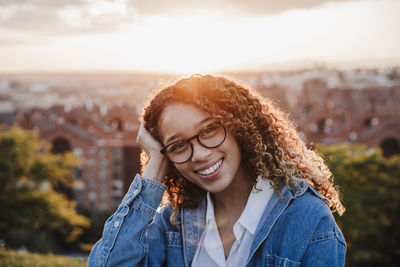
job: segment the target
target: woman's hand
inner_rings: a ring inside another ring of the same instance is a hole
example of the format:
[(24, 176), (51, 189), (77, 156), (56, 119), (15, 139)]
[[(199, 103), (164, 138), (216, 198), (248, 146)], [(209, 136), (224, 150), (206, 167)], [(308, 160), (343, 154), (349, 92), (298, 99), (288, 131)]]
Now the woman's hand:
[(157, 155), (162, 148), (162, 146), (149, 132), (145, 127), (143, 121), (141, 121), (140, 127), (138, 133), (136, 141), (141, 147), (148, 155), (150, 157), (153, 155)]
[(145, 127), (143, 121), (142, 121), (139, 129), (136, 141), (147, 154), (150, 159), (142, 175), (143, 178), (151, 179), (156, 181), (161, 182), (167, 173), (168, 165), (167, 159), (165, 157), (160, 151), (162, 146), (148, 131)]

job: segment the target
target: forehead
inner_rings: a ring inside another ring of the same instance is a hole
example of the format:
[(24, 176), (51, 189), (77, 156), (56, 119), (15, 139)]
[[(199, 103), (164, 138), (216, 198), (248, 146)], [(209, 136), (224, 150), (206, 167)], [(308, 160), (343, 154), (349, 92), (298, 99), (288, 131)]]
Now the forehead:
[(179, 137), (185, 137), (192, 136), (196, 130), (203, 126), (203, 121), (211, 117), (211, 114), (203, 110), (192, 105), (180, 103), (172, 103), (167, 105), (161, 114), (158, 124), (160, 134), (161, 138), (164, 143), (169, 139), (174, 136)]

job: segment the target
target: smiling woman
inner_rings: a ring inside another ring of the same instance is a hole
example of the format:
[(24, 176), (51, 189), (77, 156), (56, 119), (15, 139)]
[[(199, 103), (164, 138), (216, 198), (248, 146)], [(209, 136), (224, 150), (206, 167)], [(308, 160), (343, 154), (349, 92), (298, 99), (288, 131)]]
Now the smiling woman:
[(142, 155), (143, 171), (136, 176), (116, 213), (107, 220), (102, 238), (94, 245), (89, 258), (89, 266), (234, 266), (344, 266), (346, 246), (344, 238), (333, 217), (330, 208), (341, 215), (344, 211), (338, 193), (333, 185), (331, 174), (320, 157), (306, 147), (293, 126), (271, 100), (259, 96), (252, 90), (223, 77), (195, 75), (168, 86), (157, 90), (145, 107), (137, 140), (143, 151)]

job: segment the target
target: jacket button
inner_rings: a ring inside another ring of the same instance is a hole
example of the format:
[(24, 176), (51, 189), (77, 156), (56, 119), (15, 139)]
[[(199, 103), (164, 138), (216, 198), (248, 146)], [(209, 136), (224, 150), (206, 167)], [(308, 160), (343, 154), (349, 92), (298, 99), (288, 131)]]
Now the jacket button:
[(117, 222), (114, 222), (114, 226), (116, 229), (119, 225), (120, 224), (119, 221), (115, 221)]

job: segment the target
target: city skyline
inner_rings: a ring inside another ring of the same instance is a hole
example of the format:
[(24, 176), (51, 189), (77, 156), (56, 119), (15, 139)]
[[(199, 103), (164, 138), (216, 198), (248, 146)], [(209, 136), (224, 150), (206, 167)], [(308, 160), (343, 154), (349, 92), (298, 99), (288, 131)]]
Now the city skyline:
[(194, 72), (279, 70), (309, 67), (322, 64), (327, 66), (344, 68), (361, 67), (380, 67), (400, 65), (400, 36), (397, 32), (400, 25), (400, 1), (361, 0), (357, 1), (284, 1), (276, 2), (255, 0), (247, 1), (232, 0), (216, 1), (183, 1), (179, 0), (161, 1), (131, 1), (127, 0), (103, 1), (80, 0), (66, 1), (52, 1), (48, 0), (22, 1), (0, 0), (0, 73), (33, 72), (122, 71), (165, 72), (189, 73)]

